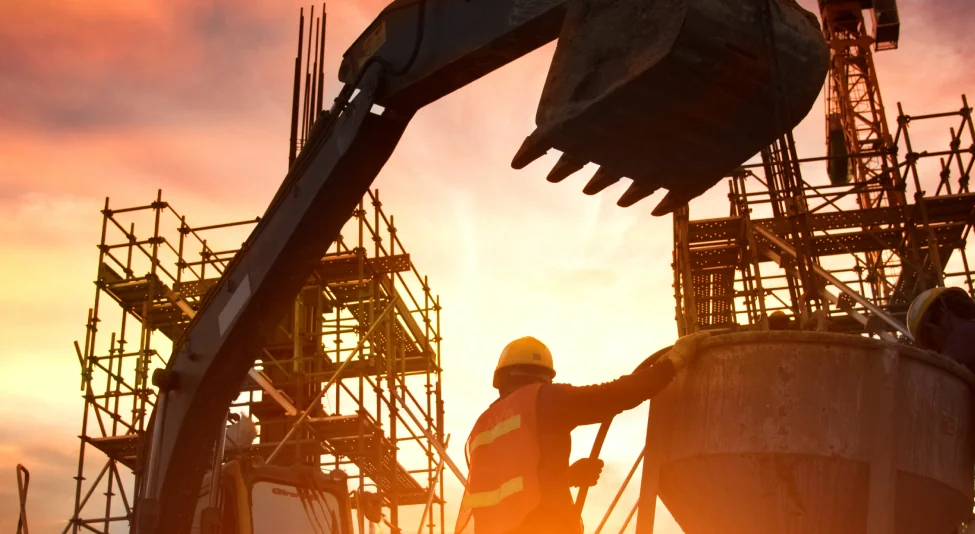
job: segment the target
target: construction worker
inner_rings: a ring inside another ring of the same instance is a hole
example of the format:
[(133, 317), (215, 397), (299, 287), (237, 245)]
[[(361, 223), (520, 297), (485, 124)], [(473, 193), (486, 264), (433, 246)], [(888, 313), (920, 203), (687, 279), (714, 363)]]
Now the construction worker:
[(784, 330), (789, 330), (793, 329), (792, 321), (782, 310), (776, 310), (768, 316), (768, 326), (769, 330), (777, 331)]
[(938, 287), (923, 292), (916, 298), (908, 309), (907, 326), (917, 345), (922, 348), (936, 351), (960, 363), (975, 373), (975, 303), (965, 290), (957, 287)]
[(501, 353), (494, 375), (493, 386), (499, 390), (499, 397), (478, 419), (467, 442), (467, 451), (470, 470), (468, 485), (458, 518), (457, 533), (473, 534), (582, 534), (581, 516), (571, 497), (570, 488), (596, 485), (603, 466), (603, 461), (585, 458), (569, 466), (571, 446), (570, 432), (577, 426), (600, 423), (651, 398), (664, 388), (695, 357), (699, 343), (708, 334), (694, 334), (680, 339), (656, 364), (604, 384), (578, 387), (551, 383), (556, 374), (551, 353), (543, 343), (532, 337), (520, 338), (507, 345)]
[(801, 320), (798, 324), (782, 311), (775, 311), (768, 316), (768, 329), (774, 331), (792, 330), (815, 331), (825, 332), (829, 330), (829, 319), (825, 310), (820, 309), (809, 312), (801, 311), (800, 316)]

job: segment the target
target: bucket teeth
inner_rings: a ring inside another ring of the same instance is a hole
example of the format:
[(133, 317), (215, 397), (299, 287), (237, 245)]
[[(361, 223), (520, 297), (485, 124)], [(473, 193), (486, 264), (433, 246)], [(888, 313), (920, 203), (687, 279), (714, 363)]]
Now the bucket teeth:
[(640, 182), (634, 181), (619, 199), (617, 205), (624, 208), (629, 207), (643, 199), (651, 195), (658, 189), (657, 187)]
[(526, 138), (514, 157), (511, 164), (513, 169), (521, 169), (542, 156), (546, 154), (550, 146), (542, 142), (538, 129)]
[(616, 183), (622, 178), (621, 174), (611, 171), (605, 167), (600, 167), (595, 173), (583, 189), (583, 193), (587, 195), (595, 195), (608, 187)]
[(674, 191), (669, 191), (667, 194), (655, 208), (652, 212), (652, 216), (660, 216), (668, 214), (674, 211), (687, 203), (687, 199), (681, 194), (677, 193)]
[(568, 154), (563, 154), (547, 176), (547, 181), (554, 183), (561, 182), (566, 178), (584, 167), (586, 161), (575, 158)]

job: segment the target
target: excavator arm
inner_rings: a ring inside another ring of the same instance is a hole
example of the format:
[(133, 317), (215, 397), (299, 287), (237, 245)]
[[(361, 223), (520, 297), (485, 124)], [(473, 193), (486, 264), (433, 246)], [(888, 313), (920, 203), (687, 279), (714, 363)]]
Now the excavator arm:
[(227, 408), (236, 396), (247, 373), (257, 360), (262, 342), (279, 321), (349, 217), (388, 158), (412, 116), (388, 110), (379, 116), (371, 112), (383, 70), (377, 63), (360, 78), (359, 93), (338, 111), (334, 118), (324, 117), (289, 173), (274, 200), (184, 333), (166, 369), (152, 378), (159, 391), (154, 412), (148, 459), (144, 464), (142, 498), (138, 507), (137, 532), (186, 533), (190, 526), (199, 485), (209, 465), (210, 450), (225, 421)]
[(383, 90), (377, 97), (377, 105), (403, 110), (417, 110), (540, 47), (558, 37), (567, 11), (567, 0), (396, 0), (390, 4), (354, 43), (345, 54), (339, 70), (339, 79), (346, 84), (355, 85), (355, 81), (371, 63), (379, 63), (386, 67), (387, 76)]
[[(604, 165), (584, 192), (593, 193), (625, 175), (632, 178), (639, 198), (661, 186), (682, 192), (681, 200), (700, 193), (807, 113), (822, 86), (828, 54), (816, 24), (810, 29), (792, 0), (671, 0), (655, 2), (616, 0), (394, 0), (344, 55), (339, 77), (345, 84), (330, 111), (320, 113), (310, 136), (266, 212), (179, 339), (167, 367), (152, 378), (159, 392), (152, 416), (151, 437), (143, 448), (137, 533), (188, 533), (200, 484), (210, 460), (212, 447), (230, 406), (269, 332), (274, 329), (393, 151), (416, 110), (560, 36), (560, 42), (538, 111), (539, 129), (528, 138), (512, 164), (520, 167), (551, 148), (562, 149), (570, 171), (590, 161)], [(747, 82), (719, 91), (729, 110), (711, 119), (687, 107), (688, 98), (702, 99), (703, 88), (714, 87), (741, 61), (750, 62), (742, 73)], [(771, 126), (747, 114), (779, 96), (767, 88), (779, 73), (788, 81), (785, 103), (802, 112)], [(784, 47), (793, 57), (778, 62), (777, 73), (765, 69), (761, 42), (753, 37), (764, 32), (799, 36)], [(711, 168), (697, 164), (701, 158), (687, 150), (672, 155), (674, 145), (700, 139), (708, 132), (732, 143), (734, 150), (716, 146)], [(662, 113), (689, 118), (689, 138), (657, 128)], [(754, 30), (759, 11), (730, 4), (778, 6), (765, 30)], [(797, 97), (796, 73), (805, 73), (813, 86)], [(714, 67), (701, 68), (700, 58), (717, 45)], [(562, 160), (549, 178), (555, 182), (570, 174)], [(724, 28), (730, 47), (701, 37), (718, 33)], [(633, 104), (641, 98), (664, 99), (670, 95), (680, 100), (675, 107), (667, 101)], [(674, 173), (665, 177), (644, 168)], [(593, 144), (578, 142), (592, 133)], [(597, 77), (576, 76), (591, 70)], [(656, 153), (664, 164), (654, 167)], [(641, 16), (651, 29), (638, 25)]]
[[(202, 478), (209, 467), (211, 449), (229, 406), (259, 354), (262, 341), (280, 320), (393, 151), (415, 110), (555, 38), (564, 14), (564, 1), (449, 2), (421, 0), (393, 2), (344, 56), (340, 77), (346, 84), (330, 112), (321, 114), (313, 132), (263, 217), (184, 332), (166, 369), (152, 379), (159, 389), (143, 476), (142, 498), (138, 506), (137, 531), (141, 533), (187, 533)], [(386, 107), (380, 114), (373, 112), (375, 103)], [(344, 99), (358, 89), (353, 99)]]

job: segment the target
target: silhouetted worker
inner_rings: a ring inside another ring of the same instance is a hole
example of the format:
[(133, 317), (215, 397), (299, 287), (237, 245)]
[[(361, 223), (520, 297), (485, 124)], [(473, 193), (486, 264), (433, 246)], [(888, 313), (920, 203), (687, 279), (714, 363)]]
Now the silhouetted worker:
[(815, 331), (819, 331), (824, 332), (829, 330), (829, 320), (828, 315), (825, 309), (819, 309), (811, 311), (806, 311), (802, 302), (800, 302), (800, 317), (799, 321), (793, 321), (785, 312), (778, 310), (771, 313), (768, 317), (768, 329), (774, 331), (792, 330)]
[(829, 330), (829, 319), (827, 311), (828, 305), (825, 301), (821, 301), (819, 306), (810, 306), (810, 296), (804, 293), (800, 298), (799, 304), (800, 320), (799, 329), (806, 331), (816, 331), (825, 332)]
[(768, 316), (768, 324), (769, 330), (777, 331), (782, 330), (788, 330), (792, 329), (792, 320), (782, 311), (779, 310), (772, 313)]
[(910, 306), (907, 316), (907, 326), (919, 347), (936, 351), (962, 364), (975, 373), (975, 303), (965, 290), (957, 287), (937, 287), (921, 293)]
[(533, 337), (520, 338), (508, 344), (503, 351), (494, 374), (493, 386), (499, 390), (499, 397), (478, 419), (466, 444), (470, 468), (469, 479), (455, 532), (469, 534), (573, 534), (582, 532), (581, 516), (571, 497), (570, 487), (595, 486), (603, 466), (602, 460), (581, 459), (570, 466), (571, 430), (577, 426), (600, 423), (651, 398), (664, 388), (696, 355), (699, 342), (708, 335), (703, 333), (683, 337), (654, 365), (604, 384), (581, 387), (552, 383), (555, 373), (551, 352), (545, 345)]

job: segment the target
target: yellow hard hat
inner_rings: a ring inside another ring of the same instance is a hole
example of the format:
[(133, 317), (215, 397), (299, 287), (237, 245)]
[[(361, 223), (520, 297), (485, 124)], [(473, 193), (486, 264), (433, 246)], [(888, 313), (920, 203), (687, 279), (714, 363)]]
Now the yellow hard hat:
[(499, 358), (495, 373), (495, 385), (497, 385), (497, 373), (502, 369), (514, 366), (532, 366), (544, 369), (550, 373), (551, 377), (555, 377), (555, 372), (552, 355), (546, 345), (534, 337), (526, 336), (510, 342), (503, 350)]
[(947, 294), (956, 293), (970, 300), (969, 294), (959, 287), (936, 287), (923, 292), (913, 301), (908, 310), (907, 317), (907, 327), (912, 336), (917, 338), (920, 326), (932, 305)]

